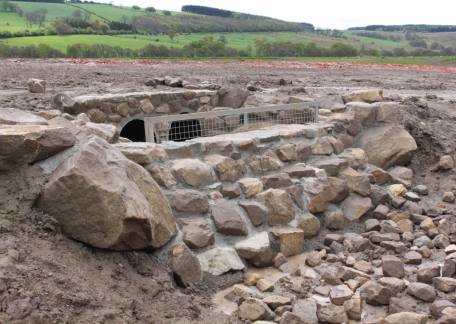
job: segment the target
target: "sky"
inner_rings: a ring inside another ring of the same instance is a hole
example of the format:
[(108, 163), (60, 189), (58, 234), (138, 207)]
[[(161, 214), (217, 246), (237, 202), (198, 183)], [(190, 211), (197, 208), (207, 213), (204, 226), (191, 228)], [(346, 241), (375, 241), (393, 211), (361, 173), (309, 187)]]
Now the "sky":
[[(152, 6), (157, 9), (179, 11), (182, 5), (201, 5), (277, 18), (289, 21), (302, 22), (309, 22), (320, 28), (345, 29), (349, 27), (381, 24), (456, 24), (456, 0), (345, 0), (282, 0), (276, 1), (270, 0), (162, 0), (112, 0), (114, 4), (127, 6), (138, 5), (142, 7)], [(109, 0), (97, 0), (101, 2), (112, 2)]]

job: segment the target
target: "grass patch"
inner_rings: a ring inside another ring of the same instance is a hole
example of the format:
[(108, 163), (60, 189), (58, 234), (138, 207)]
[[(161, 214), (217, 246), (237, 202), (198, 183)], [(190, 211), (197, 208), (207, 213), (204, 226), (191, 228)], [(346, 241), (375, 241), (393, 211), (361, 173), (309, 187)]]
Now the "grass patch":
[(5, 31), (16, 32), (26, 30), (26, 29), (31, 30), (36, 30), (40, 28), (36, 25), (32, 27), (27, 27), (25, 18), (21, 17), (15, 13), (5, 12), (0, 12), (0, 31)]
[[(46, 22), (48, 24), (54, 20), (59, 17), (64, 17), (71, 16), (76, 9), (66, 4), (62, 3), (51, 3), (29, 2), (12, 2), (17, 5), (25, 12), (29, 12), (34, 11), (40, 9), (47, 9)], [(25, 28), (25, 23), (24, 26)]]
[[(355, 40), (367, 46), (370, 45), (370, 47), (375, 46), (373, 47), (378, 47), (391, 50), (395, 48), (403, 48), (408, 49), (411, 47), (410, 46), (407, 41), (406, 42), (404, 38), (400, 42), (396, 42), (392, 40), (386, 39), (380, 39), (369, 37), (356, 35), (354, 32), (349, 31), (345, 31), (343, 34), (349, 39)], [(396, 34), (403, 36), (402, 32)]]
[[(135, 10), (130, 7), (124, 7), (100, 4), (75, 3), (74, 5), (75, 6), (93, 13), (98, 16), (102, 17), (110, 21), (122, 21), (124, 16), (129, 19), (136, 16), (145, 16), (146, 12), (143, 9), (139, 10)], [(74, 6), (73, 10), (77, 10)]]
[(150, 41), (128, 37), (101, 35), (69, 35), (67, 36), (48, 36), (26, 37), (21, 37), (5, 39), (1, 42), (15, 46), (22, 46), (46, 44), (65, 53), (68, 45), (79, 43), (91, 45), (96, 44), (101, 44), (113, 46), (119, 46), (124, 48), (139, 49), (150, 43)]

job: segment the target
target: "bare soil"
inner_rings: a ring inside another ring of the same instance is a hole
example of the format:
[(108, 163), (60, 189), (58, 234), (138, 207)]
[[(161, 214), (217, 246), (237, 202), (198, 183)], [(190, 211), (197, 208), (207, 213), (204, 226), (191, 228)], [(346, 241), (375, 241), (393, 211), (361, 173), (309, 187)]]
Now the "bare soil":
[[(33, 204), (46, 180), (34, 167), (0, 174), (0, 323), (223, 323), (229, 320), (223, 315), (215, 313), (211, 300), (213, 293), (239, 280), (239, 276), (231, 275), (210, 281), (203, 286), (184, 289), (177, 287), (167, 266), (155, 259), (151, 251), (120, 253), (94, 249), (65, 237), (53, 219), (33, 209)], [(97, 93), (137, 91), (147, 89), (143, 84), (146, 79), (168, 75), (181, 77), (193, 83), (207, 80), (217, 84), (244, 86), (252, 80), (265, 88), (278, 88), (278, 80), (282, 78), (293, 81), (293, 86), (282, 88), (284, 95), (295, 87), (304, 87), (309, 95), (316, 96), (334, 93), (343, 93), (360, 88), (383, 88), (387, 97), (399, 98), (406, 106), (401, 122), (417, 140), (419, 150), (412, 163), (416, 184), (427, 184), (432, 194), (426, 198), (431, 204), (441, 200), (441, 194), (445, 191), (456, 190), (456, 173), (437, 174), (429, 170), (443, 153), (454, 153), (456, 149), (456, 69), (427, 67), (327, 64), (306, 64), (298, 62), (195, 62), (55, 61), (3, 60), (0, 64), (0, 107), (12, 107), (35, 111), (51, 109), (51, 100), (55, 94), (64, 92), (70, 95)], [(45, 79), (48, 83), (48, 92), (44, 95), (29, 94), (24, 83), (31, 77)]]

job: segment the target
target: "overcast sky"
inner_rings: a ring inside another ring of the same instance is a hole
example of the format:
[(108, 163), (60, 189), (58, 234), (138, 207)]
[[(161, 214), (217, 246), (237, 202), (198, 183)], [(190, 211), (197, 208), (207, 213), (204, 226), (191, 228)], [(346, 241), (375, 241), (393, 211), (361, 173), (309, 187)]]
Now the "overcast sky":
[[(134, 4), (144, 7), (153, 6), (158, 9), (163, 9), (179, 11), (182, 6), (191, 4), (208, 6), (283, 19), (283, 20), (313, 23), (316, 27), (344, 29), (349, 27), (376, 24), (456, 24), (456, 0), (373, 0), (262, 0), (166, 0), (113, 0), (115, 4), (130, 6)], [(108, 0), (98, 0), (102, 2), (112, 2)]]

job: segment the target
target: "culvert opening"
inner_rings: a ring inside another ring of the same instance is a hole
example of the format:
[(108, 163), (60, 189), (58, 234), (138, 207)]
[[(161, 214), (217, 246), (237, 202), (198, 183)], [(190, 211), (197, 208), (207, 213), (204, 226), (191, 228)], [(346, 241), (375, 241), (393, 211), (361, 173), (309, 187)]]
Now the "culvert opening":
[[(179, 142), (188, 140), (202, 136), (201, 126), (199, 120), (185, 120), (181, 121), (175, 121), (171, 123), (169, 134), (169, 140)], [(185, 114), (187, 113), (182, 113)]]
[(134, 142), (146, 142), (145, 128), (145, 124), (143, 120), (136, 119), (127, 123), (122, 129), (120, 133), (120, 136), (128, 139)]

